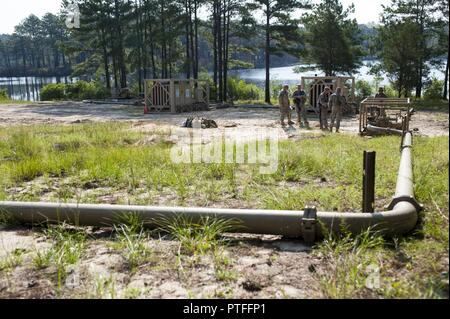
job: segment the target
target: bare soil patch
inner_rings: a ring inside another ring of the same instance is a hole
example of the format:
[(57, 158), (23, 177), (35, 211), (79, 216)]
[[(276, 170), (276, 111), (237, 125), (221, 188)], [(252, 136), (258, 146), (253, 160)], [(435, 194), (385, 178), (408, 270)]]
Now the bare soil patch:
[[(168, 113), (155, 113), (144, 115), (142, 107), (138, 106), (111, 104), (91, 104), (79, 102), (50, 102), (27, 105), (0, 105), (0, 125), (60, 124), (78, 124), (88, 122), (129, 121), (135, 122), (136, 127), (150, 131), (156, 129), (168, 129), (179, 126), (188, 117), (193, 116), (203, 117), (215, 120), (219, 124), (220, 131), (233, 131), (252, 130), (260, 128), (276, 128), (279, 132), (281, 137), (288, 138), (294, 138), (303, 134), (323, 134), (318, 128), (318, 119), (316, 115), (310, 113), (310, 119), (312, 130), (301, 129), (296, 127), (281, 128), (279, 124), (279, 111), (275, 108), (258, 108), (234, 107), (201, 112), (172, 114)], [(425, 111), (417, 111), (412, 119), (411, 128), (418, 128), (418, 133), (425, 136), (449, 135), (449, 112)], [(358, 117), (344, 117), (342, 124), (342, 131), (346, 133), (358, 133)], [(212, 134), (217, 130), (211, 129)]]

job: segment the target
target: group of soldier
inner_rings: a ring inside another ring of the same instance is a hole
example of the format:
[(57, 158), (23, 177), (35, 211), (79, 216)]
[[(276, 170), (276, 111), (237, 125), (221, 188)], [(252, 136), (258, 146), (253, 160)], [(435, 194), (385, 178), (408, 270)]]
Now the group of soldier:
[[(342, 120), (342, 111), (347, 102), (342, 90), (339, 86), (333, 94), (331, 89), (327, 86), (318, 98), (318, 108), (320, 127), (321, 130), (329, 130), (332, 132), (334, 126), (339, 133), (341, 118)], [(296, 91), (290, 97), (289, 89), (289, 85), (285, 84), (279, 94), (279, 104), (281, 116), (281, 125), (286, 127), (285, 118), (288, 120), (288, 125), (296, 124), (291, 119), (291, 113), (290, 98), (293, 99), (295, 109), (298, 117), (297, 124), (301, 127), (309, 128), (309, 124), (307, 116), (307, 95), (302, 86), (299, 84)], [(331, 109), (331, 121), (329, 126), (328, 124), (328, 113)]]

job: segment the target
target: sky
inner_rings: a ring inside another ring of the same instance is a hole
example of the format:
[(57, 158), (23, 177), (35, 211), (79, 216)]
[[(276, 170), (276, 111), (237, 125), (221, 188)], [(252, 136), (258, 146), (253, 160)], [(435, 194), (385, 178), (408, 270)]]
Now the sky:
[[(0, 15), (0, 34), (11, 33), (14, 31), (14, 27), (18, 24), (25, 18), (31, 14), (41, 17), (48, 12), (53, 13), (57, 13), (60, 8), (61, 0), (2, 0)], [(345, 7), (354, 2), (355, 6), (355, 17), (359, 23), (363, 23), (378, 22), (381, 11), (381, 4), (385, 4), (389, 0), (341, 0)], [(320, 0), (311, 0), (315, 3), (320, 2)]]

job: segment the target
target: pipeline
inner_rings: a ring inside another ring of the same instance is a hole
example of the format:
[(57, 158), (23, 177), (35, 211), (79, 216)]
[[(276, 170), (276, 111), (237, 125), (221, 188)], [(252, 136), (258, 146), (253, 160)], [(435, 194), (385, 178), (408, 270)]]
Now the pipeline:
[(55, 203), (9, 202), (0, 202), (0, 210), (9, 213), (15, 220), (26, 223), (65, 222), (82, 226), (104, 226), (116, 223), (120, 215), (130, 213), (138, 215), (148, 228), (157, 227), (157, 220), (162, 218), (169, 218), (181, 215), (194, 222), (207, 217), (239, 221), (239, 226), (233, 231), (249, 233), (281, 235), (295, 238), (302, 237), (307, 241), (313, 241), (324, 236), (329, 232), (338, 233), (342, 230), (344, 224), (346, 230), (354, 234), (360, 233), (370, 227), (374, 230), (388, 236), (406, 234), (415, 227), (421, 207), (414, 198), (413, 187), (412, 153), (412, 135), (408, 131), (403, 139), (395, 196), (386, 211), (370, 213), (350, 212), (343, 213), (335, 212), (318, 212), (313, 208), (306, 208), (302, 211), (245, 209), (229, 209), (184, 207), (162, 207), (142, 206), (77, 204)]
[(366, 131), (370, 133), (377, 134), (389, 134), (402, 136), (403, 135), (403, 131), (398, 129), (381, 127), (376, 126), (369, 124), (368, 124), (366, 128)]

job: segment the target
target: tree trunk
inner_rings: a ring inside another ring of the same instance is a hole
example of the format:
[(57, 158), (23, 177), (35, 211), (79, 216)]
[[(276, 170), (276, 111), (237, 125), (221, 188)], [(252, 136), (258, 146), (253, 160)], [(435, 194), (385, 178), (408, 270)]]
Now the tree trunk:
[(271, 104), (270, 83), (270, 10), (269, 3), (266, 8), (266, 31), (265, 29), (266, 34), (265, 35), (266, 39), (265, 48), (265, 102), (269, 104)]
[(449, 54), (447, 51), (447, 57), (446, 68), (444, 81), (443, 96), (443, 100), (448, 100), (448, 96), (447, 98), (448, 92), (448, 83), (449, 77), (448, 79), (449, 73)]
[(415, 93), (416, 98), (421, 98), (422, 93), (422, 89), (423, 83), (422, 85), (423, 71), (423, 62), (422, 58), (419, 58), (418, 67), (418, 77), (416, 87), (416, 95)]
[(194, 79), (198, 79), (199, 67), (198, 44), (199, 46), (198, 35), (198, 15), (197, 17), (198, 11), (198, 0), (194, 0), (194, 25), (195, 31), (194, 29), (195, 45), (195, 61), (194, 66), (195, 64), (194, 75)]
[(222, 35), (222, 21), (221, 23), (222, 15), (222, 8), (221, 1), (219, 0), (218, 4), (217, 17), (217, 31), (218, 39), (217, 37), (218, 45), (218, 73), (219, 77), (218, 82), (218, 92), (219, 102), (223, 102), (223, 49), (222, 44), (223, 46)]
[(218, 74), (218, 59), (217, 38), (218, 40), (217, 33), (217, 0), (214, 1), (213, 18), (213, 42), (214, 40), (213, 47), (213, 61), (214, 59), (213, 66), (213, 78), (214, 86), (216, 94), (215, 99), (217, 102), (217, 94)]
[(138, 74), (138, 85), (139, 93), (143, 92), (142, 91), (142, 42), (143, 44), (141, 33), (142, 35), (141, 29), (141, 25), (140, 6), (139, 1), (136, 1), (136, 7), (135, 5), (136, 15), (136, 36), (138, 40), (137, 39), (138, 60), (136, 71)]
[(194, 30), (192, 18), (192, 4), (191, 0), (188, 0), (189, 14), (189, 31), (190, 43), (188, 44), (190, 47), (191, 52), (190, 53), (191, 57), (192, 65), (193, 76), (195, 77), (195, 71), (196, 67), (195, 63), (196, 59), (195, 55), (194, 38)]
[(224, 76), (224, 97), (225, 101), (228, 101), (228, 75), (229, 43), (229, 31), (230, 17), (230, 13), (229, 2), (227, 6), (228, 7), (224, 7), (224, 17), (223, 15), (224, 23)]
[(185, 7), (186, 19), (185, 28), (186, 36), (185, 34), (186, 42), (186, 46), (185, 44), (186, 52), (186, 78), (190, 80), (191, 74), (191, 66), (192, 64), (190, 56), (190, 47), (189, 45), (190, 41), (189, 22), (190, 21), (189, 14), (188, 2), (189, 1), (185, 0)]

